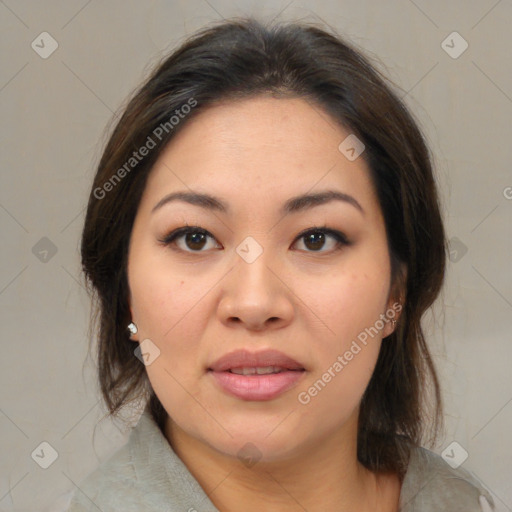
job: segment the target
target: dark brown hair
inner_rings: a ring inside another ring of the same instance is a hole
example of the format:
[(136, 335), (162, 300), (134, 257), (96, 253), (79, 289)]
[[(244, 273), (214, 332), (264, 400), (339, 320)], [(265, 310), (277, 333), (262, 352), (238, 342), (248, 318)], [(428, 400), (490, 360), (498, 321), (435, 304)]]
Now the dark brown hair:
[[(128, 302), (127, 255), (132, 226), (148, 175), (163, 148), (190, 119), (215, 102), (269, 94), (277, 98), (300, 97), (330, 115), (332, 120), (358, 137), (367, 147), (362, 155), (368, 165), (385, 221), (390, 255), (392, 284), (404, 304), (397, 328), (382, 345), (375, 370), (363, 397), (359, 416), (358, 455), (360, 462), (373, 471), (393, 470), (403, 477), (408, 461), (410, 444), (422, 444), (428, 432), (435, 441), (442, 421), (441, 393), (436, 373), (419, 321), (441, 291), (445, 269), (446, 242), (429, 150), (415, 121), (391, 85), (361, 53), (336, 34), (309, 23), (268, 24), (254, 19), (236, 18), (212, 25), (195, 34), (163, 61), (132, 97), (112, 132), (99, 164), (89, 199), (81, 245), (82, 267), (97, 304), (98, 368), (100, 389), (110, 414), (115, 417), (123, 407), (134, 400), (147, 400), (154, 418), (162, 429), (166, 412), (151, 388), (144, 366), (134, 354), (134, 343), (129, 341), (127, 325), (131, 320)], [(134, 154), (150, 140), (156, 145), (143, 157), (135, 159)]]

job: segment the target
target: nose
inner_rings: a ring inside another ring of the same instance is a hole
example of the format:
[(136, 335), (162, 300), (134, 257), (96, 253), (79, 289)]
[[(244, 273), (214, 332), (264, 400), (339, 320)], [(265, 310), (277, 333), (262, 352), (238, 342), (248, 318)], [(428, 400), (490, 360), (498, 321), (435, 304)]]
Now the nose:
[(293, 293), (284, 273), (280, 271), (275, 258), (267, 257), (265, 251), (254, 261), (249, 263), (235, 254), (235, 268), (226, 276), (218, 309), (218, 313), (222, 322), (227, 326), (232, 328), (238, 326), (253, 331), (259, 331), (283, 328), (292, 321), (294, 313)]

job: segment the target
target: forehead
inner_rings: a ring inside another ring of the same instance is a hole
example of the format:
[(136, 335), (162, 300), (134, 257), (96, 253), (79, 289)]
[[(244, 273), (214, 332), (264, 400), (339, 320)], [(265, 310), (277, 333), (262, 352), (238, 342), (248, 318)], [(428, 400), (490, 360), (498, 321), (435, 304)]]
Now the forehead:
[[(272, 151), (275, 158), (276, 149), (283, 150), (288, 157), (292, 153), (301, 158), (317, 157), (320, 149), (324, 150), (328, 147), (337, 151), (341, 136), (349, 134), (319, 106), (303, 99), (278, 99), (266, 96), (259, 96), (248, 99), (222, 102), (207, 108), (186, 124), (169, 145), (169, 152), (174, 153), (173, 146), (180, 146), (183, 151), (193, 147), (197, 148), (198, 143), (212, 151), (217, 148), (221, 151), (230, 148), (232, 156), (238, 149), (242, 158), (247, 157), (247, 152)], [(266, 153), (261, 153), (258, 159), (264, 159)]]
[(189, 120), (184, 119), (185, 124), (164, 150), (152, 169), (145, 194), (153, 201), (170, 192), (184, 189), (205, 191), (226, 198), (229, 203), (240, 201), (245, 205), (274, 200), (282, 204), (290, 197), (311, 191), (335, 188), (340, 191), (358, 197), (359, 202), (375, 206), (376, 198), (365, 161), (360, 157), (353, 161), (348, 160), (337, 147), (351, 132), (342, 127), (320, 107), (303, 99), (283, 99), (261, 96), (253, 98), (222, 103), (205, 109)]

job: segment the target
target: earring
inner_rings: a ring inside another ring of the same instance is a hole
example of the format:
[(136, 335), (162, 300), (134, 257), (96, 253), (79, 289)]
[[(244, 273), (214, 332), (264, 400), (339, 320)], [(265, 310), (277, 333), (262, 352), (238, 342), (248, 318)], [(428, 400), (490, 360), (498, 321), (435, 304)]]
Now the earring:
[[(393, 330), (394, 329), (397, 323), (397, 320), (393, 318), (391, 320)], [(401, 308), (402, 304), (402, 303), (400, 302), (398, 303)]]
[(133, 335), (137, 333), (138, 331), (138, 329), (136, 325), (132, 322), (127, 327), (131, 334)]

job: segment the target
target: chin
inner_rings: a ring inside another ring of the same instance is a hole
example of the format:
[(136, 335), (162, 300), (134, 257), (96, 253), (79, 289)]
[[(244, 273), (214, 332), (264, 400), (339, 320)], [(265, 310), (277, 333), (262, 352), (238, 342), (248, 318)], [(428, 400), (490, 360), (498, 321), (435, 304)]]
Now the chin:
[(230, 430), (233, 437), (229, 437), (223, 436), (221, 439), (213, 438), (202, 439), (208, 444), (217, 451), (227, 456), (236, 458), (249, 468), (257, 462), (277, 462), (292, 458), (297, 454), (301, 444), (296, 432), (287, 431), (275, 432), (269, 435), (269, 429), (267, 425), (258, 430), (254, 430), (242, 429), (238, 432)]

